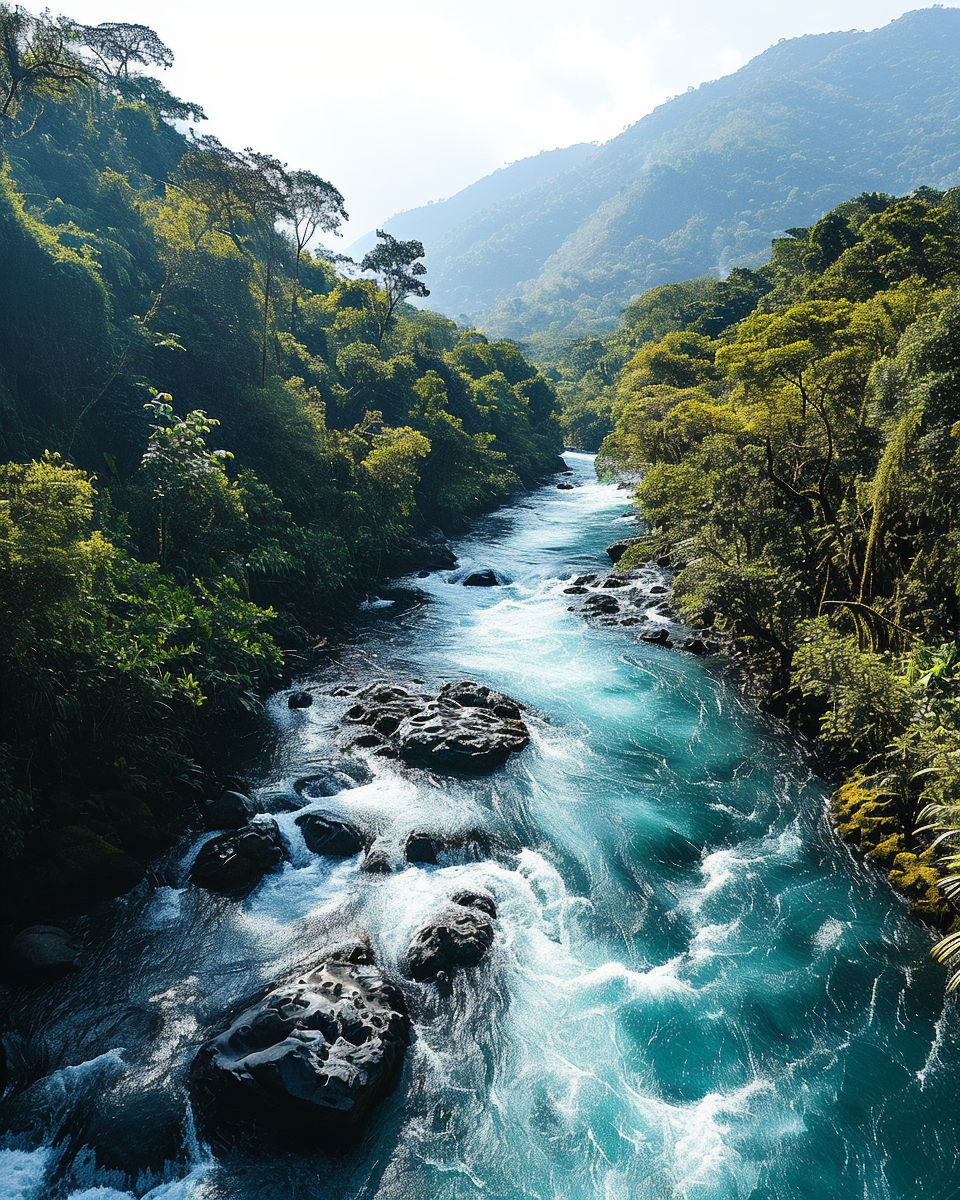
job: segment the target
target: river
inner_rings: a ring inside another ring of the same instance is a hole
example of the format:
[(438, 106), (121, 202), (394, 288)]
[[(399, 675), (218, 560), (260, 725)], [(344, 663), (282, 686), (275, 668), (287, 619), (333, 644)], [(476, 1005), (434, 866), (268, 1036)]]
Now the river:
[[(823, 788), (788, 737), (740, 698), (719, 664), (641, 642), (631, 629), (587, 623), (564, 588), (577, 573), (604, 569), (606, 544), (628, 533), (624, 492), (597, 482), (589, 456), (567, 455), (578, 486), (569, 492), (547, 487), (483, 520), (456, 548), (463, 566), (492, 567), (512, 581), (502, 588), (465, 588), (444, 572), (414, 582), (426, 599), (411, 607), (369, 605), (358, 635), (331, 649), (322, 672), (302, 682), (317, 694), (313, 708), (290, 712), (282, 694), (272, 699), (256, 736), (238, 744), (231, 768), (256, 782), (263, 797), (282, 796), (337, 757), (345, 700), (331, 694), (343, 681), (479, 679), (529, 705), (532, 745), (489, 778), (450, 779), (373, 758), (374, 778), (358, 787), (303, 803), (359, 821), (397, 843), (412, 829), (484, 828), (507, 849), (487, 860), (363, 875), (355, 860), (317, 859), (304, 850), (290, 812), (279, 816), (293, 859), (239, 904), (184, 885), (187, 845), (142, 888), (86, 920), (83, 968), (60, 984), (15, 997), (10, 1047), (27, 1085), (3, 1105), (10, 1132), (0, 1150), (1, 1200), (670, 1200), (941, 1200), (960, 1194), (960, 1060), (956, 1007), (943, 999), (944, 972), (929, 960), (930, 934), (911, 921), (880, 875), (858, 864), (828, 828)], [(283, 1153), (215, 1158), (194, 1134), (183, 1082), (194, 1049), (231, 1004), (295, 966), (343, 928), (366, 929), (386, 970), (394, 968), (417, 927), (454, 888), (469, 884), (493, 891), (500, 913), (492, 959), (444, 996), (423, 984), (401, 1084), (379, 1108), (364, 1141), (342, 1159)]]

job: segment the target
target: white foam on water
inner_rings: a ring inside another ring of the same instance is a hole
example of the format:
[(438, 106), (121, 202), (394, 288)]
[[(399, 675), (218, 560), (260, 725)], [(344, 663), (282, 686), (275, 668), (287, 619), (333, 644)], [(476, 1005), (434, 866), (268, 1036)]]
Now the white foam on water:
[[(135, 1192), (122, 1191), (112, 1187), (96, 1186), (69, 1193), (66, 1200), (206, 1200), (214, 1195), (207, 1186), (211, 1164), (206, 1162), (197, 1166), (186, 1176), (178, 1180), (163, 1183), (145, 1192)], [(44, 1200), (40, 1196), (35, 1200)]]
[(46, 1200), (41, 1195), (39, 1190), (43, 1184), (48, 1165), (53, 1153), (52, 1148), (42, 1147), (31, 1151), (16, 1149), (0, 1149), (0, 1200)]
[(822, 952), (829, 950), (838, 943), (843, 935), (845, 928), (844, 923), (832, 917), (826, 920), (814, 936), (813, 942), (817, 949)]
[(686, 952), (693, 963), (698, 964), (719, 956), (732, 953), (727, 944), (741, 928), (741, 918), (736, 918), (726, 923), (708, 924), (697, 929)]
[(563, 987), (578, 993), (587, 1011), (607, 1010), (637, 1001), (659, 1000), (667, 997), (696, 998), (697, 992), (690, 983), (677, 977), (677, 969), (681, 962), (681, 958), (653, 967), (643, 972), (634, 971), (617, 962), (608, 962), (576, 978), (564, 982)]
[(162, 886), (157, 888), (152, 897), (143, 920), (148, 928), (159, 931), (181, 919), (184, 890), (167, 886)]
[(759, 1167), (746, 1161), (730, 1140), (732, 1125), (752, 1115), (751, 1103), (756, 1097), (776, 1091), (770, 1081), (756, 1080), (729, 1094), (712, 1093), (686, 1111), (673, 1113), (670, 1119), (673, 1146), (672, 1155), (677, 1185), (676, 1200), (718, 1200), (721, 1196), (745, 1200), (754, 1191), (759, 1175)]

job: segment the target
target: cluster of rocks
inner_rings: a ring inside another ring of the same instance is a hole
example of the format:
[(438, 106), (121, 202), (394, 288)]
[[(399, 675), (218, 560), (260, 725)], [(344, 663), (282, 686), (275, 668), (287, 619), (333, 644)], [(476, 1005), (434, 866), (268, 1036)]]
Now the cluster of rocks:
[[(660, 564), (650, 562), (635, 570), (607, 575), (593, 573), (579, 576), (564, 590), (565, 594), (583, 597), (579, 609), (584, 616), (601, 624), (645, 628), (638, 635), (640, 639), (667, 649), (678, 648), (696, 655), (707, 655), (720, 651), (721, 645), (708, 629), (681, 634), (675, 623), (675, 614), (670, 604), (670, 589), (659, 570)], [(608, 547), (607, 551), (612, 563), (617, 564), (630, 548), (641, 543), (643, 538), (625, 538)], [(571, 606), (571, 611), (577, 611), (577, 606)]]
[(370, 874), (389, 874), (404, 864), (436, 865), (442, 856), (460, 861), (477, 861), (491, 854), (492, 844), (490, 836), (482, 830), (471, 829), (445, 834), (416, 830), (409, 832), (401, 846), (387, 837), (376, 836), (344, 820), (324, 813), (310, 812), (298, 817), (296, 822), (308, 850), (320, 856), (344, 858), (362, 854), (360, 869)]
[(355, 745), (375, 748), (379, 753), (411, 763), (453, 772), (478, 773), (492, 771), (529, 744), (529, 732), (522, 718), (522, 707), (507, 697), (484, 686), (466, 681), (445, 685), (435, 697), (394, 684), (377, 682), (356, 691), (341, 688), (341, 694), (353, 695), (354, 702), (344, 717), (347, 722), (363, 726), (368, 730), (353, 741)]
[[(361, 1133), (374, 1106), (392, 1090), (399, 1078), (411, 1027), (402, 989), (387, 979), (375, 961), (368, 937), (364, 936), (327, 954), (317, 965), (271, 987), (265, 996), (230, 1015), (224, 1028), (200, 1046), (190, 1070), (190, 1088), (195, 1111), (206, 1135), (219, 1144), (247, 1145), (263, 1138), (297, 1149), (341, 1151)], [(478, 966), (494, 943), (497, 912), (494, 896), (482, 889), (459, 891), (414, 934), (401, 966), (408, 980), (445, 986), (456, 972)]]

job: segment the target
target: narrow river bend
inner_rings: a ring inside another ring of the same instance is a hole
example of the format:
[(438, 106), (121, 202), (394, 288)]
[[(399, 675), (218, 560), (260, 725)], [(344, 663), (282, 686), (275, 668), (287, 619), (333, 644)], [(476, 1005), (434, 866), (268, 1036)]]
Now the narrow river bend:
[[(344, 700), (331, 694), (341, 682), (477, 679), (530, 706), (533, 744), (492, 777), (451, 780), (372, 758), (373, 781), (303, 803), (375, 828), (399, 846), (410, 829), (484, 828), (507, 849), (489, 860), (363, 875), (356, 860), (317, 859), (305, 851), (290, 812), (279, 816), (292, 859), (240, 904), (182, 885), (191, 847), (160, 878), (89, 921), (83, 969), (62, 984), (14, 998), (13, 1054), (29, 1084), (3, 1106), (11, 1133), (0, 1151), (0, 1200), (748, 1200), (947, 1200), (960, 1192), (960, 1048), (955, 1007), (943, 1002), (943, 972), (927, 960), (931, 937), (911, 922), (880, 876), (857, 865), (826, 824), (824, 791), (787, 738), (755, 714), (713, 664), (641, 642), (630, 629), (588, 624), (562, 590), (576, 573), (604, 569), (606, 544), (627, 533), (624, 492), (596, 482), (590, 457), (569, 455), (579, 486), (569, 492), (547, 487), (489, 518), (456, 546), (463, 566), (492, 567), (513, 581), (503, 588), (463, 588), (442, 572), (417, 581), (428, 601), (403, 613), (372, 608), (362, 638), (332, 651), (309, 710), (290, 712), (282, 695), (271, 702), (257, 748), (240, 749), (234, 769), (257, 782), (264, 796), (285, 794), (338, 756)], [(492, 960), (457, 980), (448, 996), (423, 984), (414, 1008), (414, 1034), (399, 1088), (379, 1107), (364, 1142), (342, 1160), (288, 1154), (214, 1159), (194, 1135), (182, 1085), (192, 1052), (224, 1011), (345, 929), (367, 929), (384, 969), (392, 970), (424, 917), (464, 884), (493, 891), (500, 913)]]

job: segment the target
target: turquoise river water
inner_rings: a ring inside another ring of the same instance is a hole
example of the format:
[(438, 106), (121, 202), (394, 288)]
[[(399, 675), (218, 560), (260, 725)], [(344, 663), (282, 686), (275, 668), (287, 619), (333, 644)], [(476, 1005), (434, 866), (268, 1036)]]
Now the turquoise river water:
[[(828, 828), (824, 790), (789, 739), (739, 697), (719, 664), (641, 642), (632, 629), (587, 623), (563, 589), (577, 573), (604, 569), (606, 544), (627, 533), (624, 492), (596, 481), (589, 456), (568, 455), (579, 485), (569, 492), (546, 487), (487, 519), (456, 546), (463, 566), (493, 567), (512, 581), (502, 588), (463, 588), (450, 573), (414, 581), (425, 601), (404, 610), (375, 602), (309, 685), (318, 696), (312, 709), (290, 712), (283, 694), (272, 700), (257, 736), (238, 745), (234, 764), (269, 803), (336, 757), (345, 701), (330, 694), (343, 682), (478, 679), (529, 705), (533, 745), (489, 778), (449, 780), (373, 758), (371, 782), (302, 804), (356, 820), (400, 844), (409, 829), (487, 828), (511, 849), (491, 860), (363, 875), (356, 860), (315, 859), (301, 846), (291, 812), (278, 816), (292, 859), (242, 902), (216, 899), (183, 882), (195, 845), (183, 845), (143, 888), (86, 921), (82, 969), (62, 984), (12, 997), (8, 1047), (21, 1081), (1, 1110), (9, 1134), (0, 1145), (0, 1200), (692, 1200), (944, 1200), (960, 1194), (960, 1050), (956, 1007), (943, 999), (943, 972), (928, 959), (932, 936), (911, 921), (880, 875), (857, 864)], [(197, 1045), (238, 998), (295, 966), (340, 928), (366, 928), (387, 972), (394, 968), (418, 925), (455, 886), (479, 884), (495, 893), (501, 917), (492, 959), (442, 997), (424, 985), (402, 1079), (357, 1147), (341, 1159), (282, 1153), (215, 1158), (194, 1134), (183, 1078)]]

